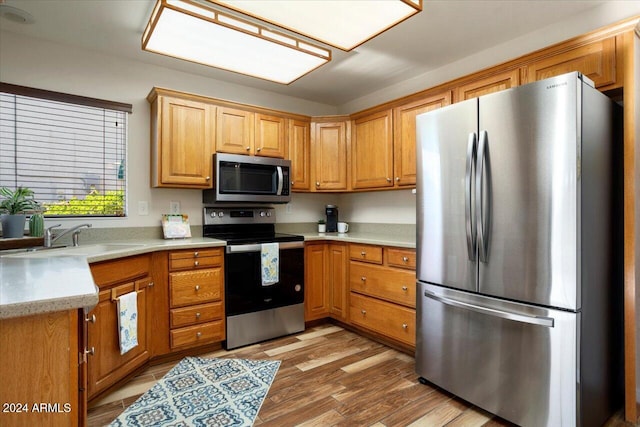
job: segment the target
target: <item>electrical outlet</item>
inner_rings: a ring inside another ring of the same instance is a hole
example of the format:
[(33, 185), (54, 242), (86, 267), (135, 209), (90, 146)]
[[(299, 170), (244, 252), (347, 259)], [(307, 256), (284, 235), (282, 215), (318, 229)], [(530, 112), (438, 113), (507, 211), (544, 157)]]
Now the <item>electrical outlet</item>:
[(146, 201), (139, 201), (138, 204), (138, 215), (143, 216), (149, 215), (149, 209), (148, 202)]
[(180, 214), (181, 209), (180, 208), (180, 202), (178, 201), (171, 201), (170, 204), (170, 213), (173, 214)]

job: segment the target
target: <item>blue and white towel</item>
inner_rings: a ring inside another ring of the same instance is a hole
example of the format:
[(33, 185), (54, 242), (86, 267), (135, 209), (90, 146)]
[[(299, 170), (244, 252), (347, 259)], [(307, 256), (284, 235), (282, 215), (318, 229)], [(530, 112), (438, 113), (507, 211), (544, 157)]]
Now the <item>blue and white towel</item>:
[(137, 328), (138, 315), (137, 304), (137, 292), (134, 291), (120, 296), (117, 300), (118, 317), (119, 337), (121, 354), (124, 354), (138, 345)]
[(262, 282), (262, 286), (268, 286), (279, 282), (279, 243), (265, 243), (261, 245), (261, 260)]

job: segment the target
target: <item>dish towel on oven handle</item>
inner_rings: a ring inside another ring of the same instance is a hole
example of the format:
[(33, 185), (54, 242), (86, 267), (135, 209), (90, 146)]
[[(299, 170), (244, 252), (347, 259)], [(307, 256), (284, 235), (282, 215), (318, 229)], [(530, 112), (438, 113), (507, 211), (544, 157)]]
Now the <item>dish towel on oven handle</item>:
[(121, 354), (124, 354), (138, 345), (137, 328), (138, 317), (137, 302), (137, 292), (134, 291), (120, 296), (117, 300), (119, 337), (120, 349)]
[(269, 286), (279, 282), (279, 243), (263, 243), (261, 246), (261, 266), (262, 286)]

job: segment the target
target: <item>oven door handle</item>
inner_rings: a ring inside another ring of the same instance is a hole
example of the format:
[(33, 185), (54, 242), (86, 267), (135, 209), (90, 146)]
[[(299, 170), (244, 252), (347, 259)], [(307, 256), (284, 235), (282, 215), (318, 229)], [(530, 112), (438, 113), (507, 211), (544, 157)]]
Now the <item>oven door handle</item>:
[[(261, 244), (250, 244), (248, 245), (232, 245), (226, 246), (226, 254), (236, 253), (257, 252), (261, 251)], [(304, 248), (304, 242), (299, 241), (297, 242), (285, 242), (279, 243), (279, 250), (288, 249)]]

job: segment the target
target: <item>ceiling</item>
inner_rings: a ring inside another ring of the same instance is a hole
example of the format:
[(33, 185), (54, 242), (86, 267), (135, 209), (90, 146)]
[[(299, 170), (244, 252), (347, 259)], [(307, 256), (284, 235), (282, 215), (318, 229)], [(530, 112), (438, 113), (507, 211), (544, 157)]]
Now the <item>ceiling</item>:
[(141, 51), (141, 36), (156, 0), (5, 0), (5, 4), (28, 12), (36, 19), (34, 24), (20, 24), (0, 18), (0, 30), (13, 32), (69, 45), (73, 45), (233, 83), (331, 105), (341, 105), (375, 91), (438, 68), (475, 53), (563, 20), (592, 8), (598, 7), (608, 1), (590, 0), (586, 1), (464, 0), (435, 1), (423, 0), (423, 11), (348, 53), (332, 48), (333, 61), (287, 86)]

